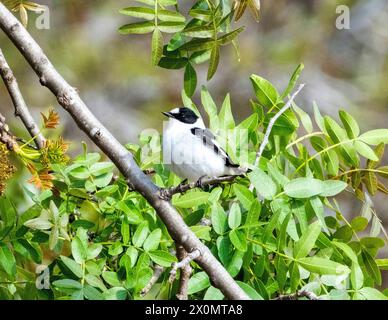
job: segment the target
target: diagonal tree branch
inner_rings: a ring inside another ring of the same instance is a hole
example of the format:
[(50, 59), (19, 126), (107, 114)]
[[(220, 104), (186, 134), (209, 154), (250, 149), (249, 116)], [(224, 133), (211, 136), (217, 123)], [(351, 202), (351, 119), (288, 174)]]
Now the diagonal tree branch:
[(24, 125), (32, 137), (36, 137), (35, 140), (36, 146), (40, 149), (44, 147), (45, 140), (28, 109), (24, 99), (19, 88), (17, 81), (4, 56), (0, 47), (0, 72), (1, 76), (13, 102), (15, 110), (15, 116), (19, 117), (22, 121)]
[(0, 2), (0, 27), (23, 55), (38, 76), (41, 84), (47, 87), (56, 97), (61, 106), (71, 115), (77, 124), (105, 154), (109, 157), (126, 179), (129, 186), (144, 196), (165, 224), (172, 238), (178, 243), (182, 244), (187, 252), (198, 250), (202, 253), (195, 261), (206, 271), (213, 285), (221, 290), (228, 299), (249, 299), (248, 295), (244, 292), (218, 260), (213, 256), (208, 247), (201, 242), (186, 224), (174, 207), (167, 201), (161, 199), (158, 194), (159, 189), (141, 170), (136, 164), (131, 153), (125, 149), (91, 112), (79, 96), (76, 89), (69, 85), (53, 66), (36, 42), (14, 16)]

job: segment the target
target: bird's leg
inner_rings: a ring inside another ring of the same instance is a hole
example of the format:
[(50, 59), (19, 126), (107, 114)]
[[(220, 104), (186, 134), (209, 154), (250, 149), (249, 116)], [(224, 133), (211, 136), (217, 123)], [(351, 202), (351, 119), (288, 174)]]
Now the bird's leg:
[(166, 188), (162, 189), (159, 190), (159, 197), (163, 200), (170, 201), (173, 194), (178, 193), (184, 193), (185, 191), (183, 188), (187, 182), (187, 179), (186, 179), (181, 182), (175, 187)]
[(204, 175), (200, 177), (197, 181), (195, 185), (195, 186), (199, 188), (204, 189), (206, 186), (203, 185), (203, 179), (207, 177), (208, 176)]
[(173, 189), (176, 189), (180, 191), (182, 193), (186, 191), (182, 190), (182, 187), (187, 183), (188, 179), (184, 179), (183, 181), (179, 183), (179, 185), (175, 188)]

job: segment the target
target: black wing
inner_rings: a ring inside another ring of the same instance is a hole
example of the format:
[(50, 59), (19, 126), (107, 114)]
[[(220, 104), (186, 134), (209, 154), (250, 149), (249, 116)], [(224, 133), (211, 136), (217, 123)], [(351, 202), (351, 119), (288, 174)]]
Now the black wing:
[(239, 167), (239, 165), (233, 163), (232, 161), (226, 152), (218, 143), (214, 135), (211, 131), (207, 129), (203, 129), (196, 127), (195, 127), (191, 129), (191, 133), (197, 137), (202, 140), (203, 144), (209, 148), (210, 148), (217, 154), (224, 158), (226, 166), (231, 167)]

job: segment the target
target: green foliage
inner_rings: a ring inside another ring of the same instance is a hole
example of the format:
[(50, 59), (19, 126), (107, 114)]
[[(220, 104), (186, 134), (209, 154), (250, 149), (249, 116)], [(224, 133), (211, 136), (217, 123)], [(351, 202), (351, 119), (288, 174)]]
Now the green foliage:
[[(271, 299), (281, 294), (289, 294), (304, 288), (325, 299), (387, 299), (386, 295), (374, 288), (381, 285), (381, 270), (388, 269), (387, 259), (376, 259), (377, 255), (388, 239), (383, 240), (378, 236), (385, 233), (368, 194), (387, 191), (382, 181), (388, 176), (386, 167), (380, 164), (387, 138), (387, 131), (382, 129), (361, 133), (356, 120), (343, 110), (339, 115), (340, 123), (331, 118), (321, 116), (315, 105), (315, 120), (295, 105), (285, 113), (278, 127), (274, 126), (260, 162), (246, 177), (238, 177), (234, 182), (211, 187), (208, 191), (196, 189), (174, 196), (172, 202), (195, 233), (212, 251), (245, 292), (253, 299)], [(0, 297), (5, 298), (21, 298), (28, 294), (31, 298), (54, 299), (143, 299), (140, 293), (151, 278), (156, 264), (165, 268), (163, 275), (144, 299), (174, 299), (178, 285), (168, 283), (168, 273), (176, 259), (173, 253), (174, 243), (153, 208), (137, 193), (130, 190), (122, 178), (114, 178), (114, 166), (110, 162), (100, 161), (100, 154), (87, 152), (84, 145), (84, 153), (72, 159), (71, 164), (59, 163), (52, 165), (53, 188), (36, 194), (28, 193), (33, 203), (30, 208), (16, 210), (11, 196), (0, 198)], [(282, 96), (269, 81), (253, 74), (251, 78), (256, 99), (252, 104), (253, 112), (248, 118), (236, 125), (228, 95), (219, 111), (209, 92), (204, 87), (201, 94), (203, 107), (210, 119), (210, 126), (233, 158), (239, 159), (245, 146), (249, 148), (246, 163), (254, 163), (255, 156), (271, 117), (284, 105), (284, 99), (293, 89), (298, 76), (294, 76)], [(142, 159), (142, 150), (159, 139), (141, 134), (139, 145), (127, 145), (141, 167), (154, 168), (153, 182), (162, 187), (175, 186), (179, 179), (159, 162), (161, 149), (157, 144), (154, 154)], [(193, 262), (194, 273), (189, 282), (188, 292), (191, 298), (223, 299), (222, 293), (211, 285), (208, 275)], [(364, 203), (361, 214), (349, 222), (338, 204), (339, 196), (346, 188)], [(43, 261), (50, 267), (50, 289), (38, 290), (35, 286), (35, 266)], [(244, 137), (236, 141), (225, 133), (225, 129), (235, 132), (243, 128)], [(197, 108), (187, 95), (183, 95), (184, 104), (197, 111)], [(306, 135), (299, 136), (300, 123), (306, 130)], [(202, 224), (203, 219), (211, 220), (211, 226)], [(370, 226), (369, 235), (365, 230)]]
[[(144, 6), (133, 6), (122, 9), (119, 13), (141, 20), (123, 26), (118, 29), (121, 34), (143, 34), (152, 33), (151, 49), (152, 53), (152, 63), (166, 69), (184, 69), (184, 87), (186, 94), (190, 97), (194, 94), (197, 84), (197, 76), (194, 66), (209, 61), (208, 66), (207, 79), (209, 80), (214, 76), (219, 64), (221, 47), (233, 43), (237, 51), (236, 36), (243, 31), (243, 27), (231, 30), (231, 22), (235, 13), (232, 9), (229, 0), (216, 1), (212, 0), (197, 0), (187, 13), (181, 11), (177, 0), (153, 0), (147, 1), (137, 0)], [(241, 16), (245, 9), (247, 0), (242, 8), (237, 8), (236, 20)], [(170, 40), (165, 44), (163, 33), (171, 34)], [(256, 9), (257, 16), (260, 9)], [(251, 9), (255, 7), (250, 5)]]

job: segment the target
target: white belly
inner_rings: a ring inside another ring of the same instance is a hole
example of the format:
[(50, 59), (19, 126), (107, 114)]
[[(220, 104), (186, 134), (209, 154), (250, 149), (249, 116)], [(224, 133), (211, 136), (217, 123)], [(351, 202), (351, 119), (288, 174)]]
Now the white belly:
[(187, 130), (183, 130), (178, 135), (175, 130), (173, 135), (169, 127), (164, 131), (163, 142), (163, 156), (164, 164), (170, 167), (172, 171), (182, 178), (188, 179), (190, 181), (196, 181), (202, 177), (213, 177), (225, 175), (225, 166), (224, 159), (215, 153), (211, 148), (203, 146), (202, 141), (193, 135)]

